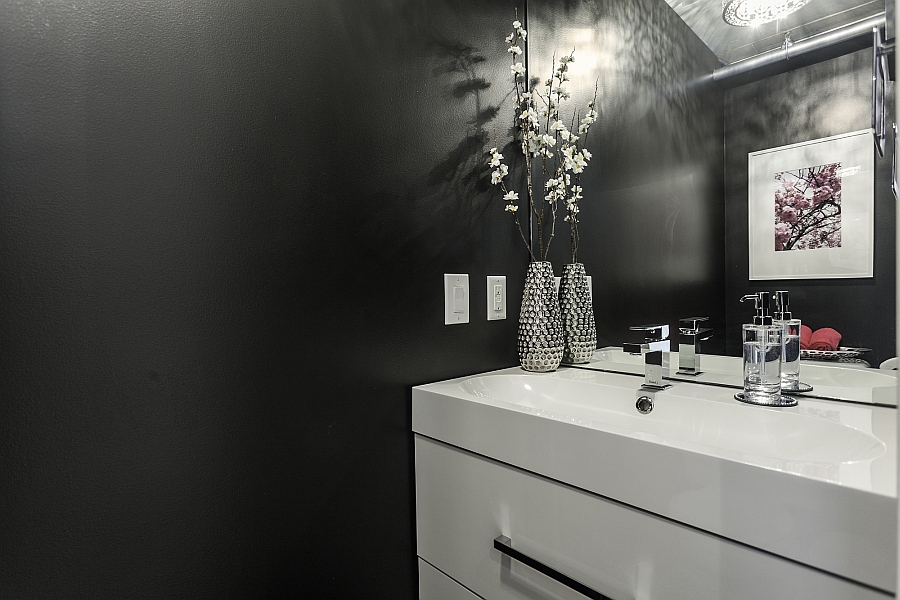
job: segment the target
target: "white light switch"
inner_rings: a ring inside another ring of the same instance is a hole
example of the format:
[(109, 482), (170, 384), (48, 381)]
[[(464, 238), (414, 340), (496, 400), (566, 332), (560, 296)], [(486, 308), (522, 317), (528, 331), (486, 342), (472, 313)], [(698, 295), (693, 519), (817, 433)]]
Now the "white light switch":
[(469, 322), (469, 282), (467, 274), (444, 274), (444, 281), (445, 307), (445, 324), (460, 324)]
[(453, 312), (456, 314), (460, 314), (465, 313), (466, 305), (466, 299), (465, 288), (461, 285), (453, 285)]
[(506, 319), (506, 276), (487, 276), (487, 320), (499, 320)]

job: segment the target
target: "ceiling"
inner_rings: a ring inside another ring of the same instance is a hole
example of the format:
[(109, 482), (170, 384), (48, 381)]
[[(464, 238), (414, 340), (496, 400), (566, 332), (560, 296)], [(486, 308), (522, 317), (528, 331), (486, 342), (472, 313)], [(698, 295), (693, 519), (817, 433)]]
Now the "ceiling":
[(790, 31), (792, 40), (796, 42), (811, 36), (882, 13), (885, 9), (885, 0), (809, 0), (808, 4), (781, 20), (764, 24), (758, 27), (738, 27), (727, 24), (722, 17), (723, 0), (665, 0), (724, 64), (729, 64), (782, 46), (786, 32)]

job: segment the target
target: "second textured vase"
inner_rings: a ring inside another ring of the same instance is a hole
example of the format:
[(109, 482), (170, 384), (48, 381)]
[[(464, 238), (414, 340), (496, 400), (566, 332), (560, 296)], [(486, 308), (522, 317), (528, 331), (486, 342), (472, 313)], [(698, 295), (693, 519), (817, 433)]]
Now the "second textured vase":
[(564, 351), (562, 362), (569, 364), (586, 363), (590, 361), (596, 348), (597, 337), (590, 291), (582, 262), (564, 265), (560, 283), (559, 298), (564, 336)]
[(555, 288), (553, 270), (550, 262), (531, 262), (527, 271), (518, 327), (518, 351), (521, 367), (527, 371), (546, 372), (555, 370), (563, 358), (564, 340), (558, 300)]

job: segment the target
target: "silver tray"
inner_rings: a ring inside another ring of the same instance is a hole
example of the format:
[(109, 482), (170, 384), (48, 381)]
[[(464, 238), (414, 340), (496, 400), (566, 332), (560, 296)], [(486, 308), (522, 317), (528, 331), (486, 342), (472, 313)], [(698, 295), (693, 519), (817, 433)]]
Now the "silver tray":
[(827, 360), (838, 360), (846, 358), (855, 358), (866, 352), (868, 352), (872, 349), (864, 348), (840, 347), (836, 350), (800, 350), (800, 355), (801, 359)]

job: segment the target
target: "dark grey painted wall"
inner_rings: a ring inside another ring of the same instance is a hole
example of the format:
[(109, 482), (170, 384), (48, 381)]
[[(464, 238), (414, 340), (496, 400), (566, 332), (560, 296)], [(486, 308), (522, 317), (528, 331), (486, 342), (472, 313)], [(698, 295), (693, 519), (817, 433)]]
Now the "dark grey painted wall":
[[(484, 319), (485, 274), (507, 274), (513, 283), (523, 279), (526, 256), (481, 179), (483, 151), (493, 141), (485, 129), (506, 92), (492, 86), (509, 72), (503, 41), (516, 1), (140, 2), (96, 1), (84, 3), (3, 3), (0, 7), (0, 326), (0, 598), (140, 598), (184, 597), (413, 598), (415, 579), (409, 402), (411, 385), (515, 364), (515, 319), (488, 323)], [(443, 272), (466, 272), (472, 276), (473, 323), (461, 328), (442, 325)]]
[[(2, 3), (0, 11), (0, 366), (0, 598), (218, 597), (412, 598), (415, 594), (410, 395), (412, 385), (516, 364), (514, 323), (527, 259), (483, 167), (484, 151), (508, 138), (508, 62), (503, 41), (518, 2), (470, 0), (143, 2), (94, 1), (78, 3)], [(721, 95), (684, 82), (710, 70), (712, 58), (660, 0), (597, 2), (531, 2), (537, 43), (567, 32), (566, 22), (597, 30), (618, 44), (599, 57), (603, 114), (594, 146), (594, 173), (584, 186), (600, 200), (585, 209), (584, 261), (595, 278), (601, 342), (619, 343), (629, 322), (671, 319), (720, 307), (722, 206), (713, 201), (721, 185)], [(470, 273), (473, 321), (464, 327), (442, 325), (442, 272)], [(508, 275), (510, 320), (484, 321), (485, 274)]]
[[(583, 110), (599, 84), (598, 119), (587, 140), (594, 158), (582, 178), (585, 199), (582, 203), (579, 259), (594, 279), (594, 299), (599, 345), (618, 345), (635, 338), (628, 326), (650, 323), (670, 323), (673, 343), (677, 343), (678, 319), (690, 316), (708, 316), (715, 336), (704, 346), (705, 351), (724, 353), (725, 309), (723, 167), (723, 93), (708, 77), (720, 63), (667, 4), (655, 0), (605, 1), (561, 1), (529, 4), (532, 39), (531, 62), (534, 76), (549, 77), (553, 58), (576, 48), (570, 88), (573, 93), (571, 104)], [(557, 270), (569, 259), (567, 229), (563, 223), (563, 238), (556, 241), (550, 253)]]
[[(876, 366), (885, 359), (895, 355), (895, 201), (890, 188), (891, 158), (876, 158), (874, 279), (749, 281), (747, 190), (748, 180), (748, 153), (871, 127), (871, 49), (862, 51), (732, 89), (726, 93), (726, 177), (728, 276), (727, 312), (729, 354), (740, 355), (740, 327), (753, 312), (738, 301), (745, 294), (761, 290), (788, 289), (792, 294), (793, 314), (813, 328), (832, 327), (843, 334), (842, 345), (872, 348), (872, 352), (862, 356)], [(893, 115), (893, 89), (888, 92), (888, 115)]]

